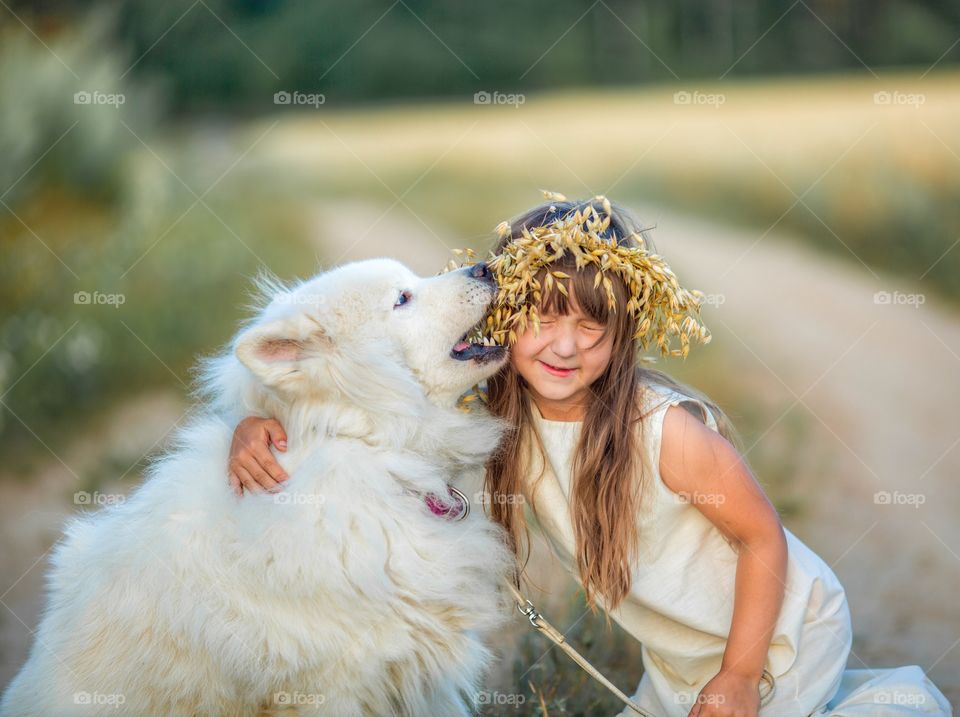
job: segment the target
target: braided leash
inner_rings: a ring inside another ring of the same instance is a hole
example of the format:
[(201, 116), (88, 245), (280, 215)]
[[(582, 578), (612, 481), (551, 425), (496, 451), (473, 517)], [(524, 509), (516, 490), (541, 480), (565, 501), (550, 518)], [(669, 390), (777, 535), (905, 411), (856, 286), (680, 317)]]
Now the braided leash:
[[(642, 717), (656, 717), (638, 705), (615, 686), (585, 658), (566, 641), (564, 635), (557, 630), (538, 612), (533, 604), (520, 593), (516, 586), (508, 581), (503, 582), (508, 588), (516, 601), (518, 610), (527, 617), (533, 627), (541, 631), (589, 674), (614, 694), (625, 704)], [(764, 669), (762, 674), (759, 688), (761, 706), (766, 705), (772, 699), (775, 688), (775, 679), (768, 670)]]

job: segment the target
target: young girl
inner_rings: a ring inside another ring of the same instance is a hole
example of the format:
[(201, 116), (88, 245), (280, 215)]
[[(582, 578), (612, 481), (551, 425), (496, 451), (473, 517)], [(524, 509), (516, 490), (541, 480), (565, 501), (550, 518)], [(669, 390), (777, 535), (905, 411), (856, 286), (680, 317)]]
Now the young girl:
[[(668, 353), (667, 332), (680, 336), (683, 349), (668, 352), (686, 356), (690, 336), (708, 342), (710, 334), (696, 322), (699, 300), (679, 285), (650, 240), (628, 214), (602, 197), (578, 203), (556, 196), (504, 225), (491, 262), (502, 290), (486, 332), (510, 345), (511, 362), (485, 386), (488, 409), (515, 425), (488, 464), (486, 481), (491, 517), (505, 528), (521, 567), (530, 547), (524, 504), (529, 504), (545, 537), (583, 589), (590, 608), (600, 607), (642, 644), (643, 675), (633, 700), (658, 717), (868, 715), (951, 714), (949, 703), (918, 666), (872, 670), (846, 670), (852, 637), (846, 594), (831, 569), (786, 528), (746, 464), (736, 431), (721, 409), (704, 395), (641, 363), (640, 349), (654, 335), (662, 352)], [(287, 477), (271, 455), (270, 445), (285, 451), (285, 434), (276, 421), (251, 416), (237, 426), (230, 457), (230, 481), (236, 491), (278, 490)], [(761, 676), (774, 678), (773, 698), (760, 708)]]

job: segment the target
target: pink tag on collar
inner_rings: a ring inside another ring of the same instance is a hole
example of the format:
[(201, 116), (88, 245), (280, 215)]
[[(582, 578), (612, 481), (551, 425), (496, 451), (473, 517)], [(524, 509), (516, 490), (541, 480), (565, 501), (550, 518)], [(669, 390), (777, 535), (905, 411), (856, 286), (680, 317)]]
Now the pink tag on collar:
[(424, 499), (428, 507), (434, 515), (451, 520), (461, 520), (466, 517), (470, 510), (469, 502), (464, 494), (460, 491), (453, 487), (448, 485), (448, 492), (451, 500), (445, 502), (439, 497), (432, 493), (425, 494)]

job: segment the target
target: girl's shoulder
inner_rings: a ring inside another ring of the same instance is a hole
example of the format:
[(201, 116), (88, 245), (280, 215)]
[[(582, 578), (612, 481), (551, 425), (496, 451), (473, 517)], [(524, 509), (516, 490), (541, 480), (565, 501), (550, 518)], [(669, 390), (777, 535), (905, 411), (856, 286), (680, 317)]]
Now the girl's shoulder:
[(683, 407), (713, 430), (718, 430), (714, 416), (706, 404), (700, 399), (670, 386), (651, 382), (640, 384), (641, 398), (641, 409), (643, 418), (652, 418), (656, 424), (662, 425), (663, 418), (670, 406), (679, 405)]

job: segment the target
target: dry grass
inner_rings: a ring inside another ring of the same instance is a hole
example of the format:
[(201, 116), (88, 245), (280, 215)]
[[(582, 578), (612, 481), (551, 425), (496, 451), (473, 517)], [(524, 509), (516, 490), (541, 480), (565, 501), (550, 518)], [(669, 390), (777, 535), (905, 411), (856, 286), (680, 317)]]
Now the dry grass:
[[(487, 265), (497, 279), (498, 292), (477, 339), (512, 346), (526, 329), (528, 320), (537, 336), (540, 329), (539, 307), (544, 293), (554, 287), (565, 296), (570, 296), (565, 282), (571, 278), (563, 271), (547, 270), (542, 284), (536, 277), (538, 271), (568, 254), (574, 257), (577, 271), (592, 264), (596, 268), (594, 290), (603, 287), (610, 312), (617, 312), (618, 305), (610, 275), (616, 276), (632, 293), (624, 306), (637, 326), (634, 336), (646, 350), (654, 340), (662, 355), (687, 357), (691, 338), (706, 344), (710, 342), (710, 333), (698, 318), (704, 294), (681, 287), (674, 273), (663, 257), (647, 250), (642, 234), (635, 232), (622, 243), (607, 237), (612, 217), (611, 203), (606, 197), (598, 196), (582, 209), (577, 209), (543, 226), (521, 228), (519, 236), (514, 236), (499, 254), (492, 255)], [(500, 238), (510, 237), (513, 231), (506, 221), (497, 226)], [(567, 202), (563, 195), (545, 191), (548, 201)], [(670, 349), (671, 335), (680, 337), (681, 349)], [(467, 248), (468, 257), (474, 252)]]
[[(483, 254), (493, 238), (494, 217), (514, 215), (528, 206), (531, 191), (546, 184), (582, 198), (602, 193), (628, 206), (632, 201), (661, 201), (697, 213), (756, 228), (757, 237), (773, 224), (861, 266), (860, 262), (904, 276), (922, 277), (927, 289), (960, 300), (960, 252), (945, 253), (955, 241), (960, 215), (960, 135), (955, 118), (960, 112), (960, 85), (955, 71), (919, 76), (907, 73), (770, 80), (531, 95), (520, 109), (445, 102), (360, 110), (311, 112), (287, 118), (262, 142), (262, 156), (293, 171), (315, 191), (329, 196), (360, 195), (391, 205), (402, 196), (398, 209), (453, 228)], [(723, 105), (675, 104), (673, 93), (679, 89), (723, 96)], [(922, 96), (923, 104), (876, 103), (876, 91)]]

